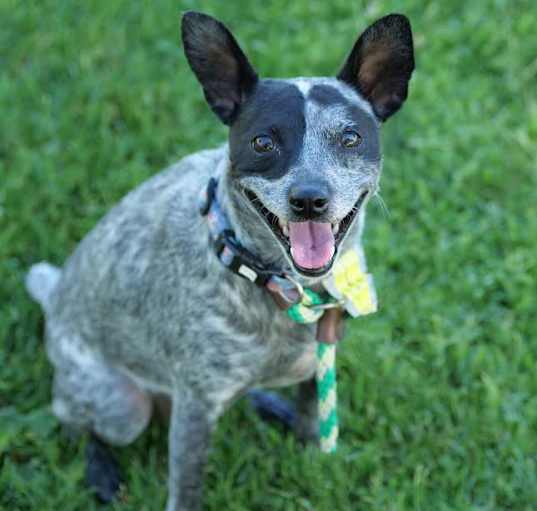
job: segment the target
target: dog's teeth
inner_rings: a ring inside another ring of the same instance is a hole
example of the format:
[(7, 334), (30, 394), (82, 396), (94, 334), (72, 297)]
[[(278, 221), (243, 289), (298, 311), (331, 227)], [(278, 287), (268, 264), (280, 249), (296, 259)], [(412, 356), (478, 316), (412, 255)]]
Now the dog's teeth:
[(278, 224), (284, 236), (288, 237), (289, 236), (289, 232), (287, 224), (286, 224), (280, 219), (278, 219)]
[(337, 223), (332, 226), (332, 231), (334, 236), (337, 235), (337, 234), (339, 230), (339, 225), (341, 224)]

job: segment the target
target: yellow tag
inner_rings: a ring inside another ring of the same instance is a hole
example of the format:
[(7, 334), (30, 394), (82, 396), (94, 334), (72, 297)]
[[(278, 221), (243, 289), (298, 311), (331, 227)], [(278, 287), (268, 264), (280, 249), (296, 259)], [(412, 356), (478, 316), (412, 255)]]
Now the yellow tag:
[(350, 250), (341, 256), (333, 272), (333, 282), (336, 289), (350, 304), (349, 311), (353, 316), (352, 309), (356, 309), (357, 315), (364, 315), (377, 311), (377, 305), (371, 276), (365, 273), (362, 269), (362, 262), (356, 250)]

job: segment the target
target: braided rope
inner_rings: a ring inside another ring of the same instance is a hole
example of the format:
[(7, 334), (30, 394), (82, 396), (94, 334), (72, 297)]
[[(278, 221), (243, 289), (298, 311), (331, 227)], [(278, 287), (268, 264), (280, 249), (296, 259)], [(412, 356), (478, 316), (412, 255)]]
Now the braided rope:
[(300, 302), (295, 304), (287, 309), (288, 316), (293, 320), (299, 323), (313, 323), (319, 320), (325, 311), (314, 307), (326, 303), (326, 300), (323, 300), (320, 295), (310, 289), (305, 288), (304, 293)]
[[(355, 317), (375, 312), (377, 308), (376, 294), (371, 275), (366, 273), (365, 260), (361, 248), (350, 251), (343, 255), (336, 266), (332, 275), (322, 283), (331, 296), (325, 298), (311, 290), (306, 288), (300, 302), (290, 307), (287, 311), (290, 318), (299, 323), (311, 323), (319, 321), (325, 310), (315, 307), (335, 300), (345, 300), (344, 307), (351, 316)], [(339, 429), (337, 411), (337, 392), (335, 358), (337, 345), (318, 342), (317, 351), (317, 362), (316, 379), (318, 398), (318, 407), (320, 442), (321, 452), (331, 453), (336, 450)]]
[[(318, 399), (318, 407), (320, 442), (321, 452), (330, 453), (336, 450), (338, 434), (337, 401), (336, 392), (335, 345), (318, 343), (317, 354), (317, 365), (316, 376)], [(325, 311), (314, 307), (329, 302), (310, 289), (304, 289), (304, 294), (301, 301), (289, 308), (287, 312), (290, 318), (299, 323), (312, 323), (318, 321)]]
[(317, 365), (316, 378), (318, 397), (319, 430), (320, 434), (320, 447), (322, 452), (331, 453), (336, 450), (339, 429), (338, 425), (337, 408), (336, 377), (335, 359), (336, 345), (332, 344), (318, 343), (317, 354)]

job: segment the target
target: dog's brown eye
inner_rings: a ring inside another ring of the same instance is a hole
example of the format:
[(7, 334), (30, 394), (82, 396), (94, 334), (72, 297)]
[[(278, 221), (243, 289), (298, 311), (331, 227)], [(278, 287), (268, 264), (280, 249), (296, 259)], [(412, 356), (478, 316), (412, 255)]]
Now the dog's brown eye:
[(256, 137), (252, 141), (252, 145), (255, 151), (259, 153), (264, 153), (273, 151), (274, 147), (274, 143), (272, 138), (267, 135), (261, 135)]
[(341, 142), (342, 146), (346, 148), (350, 148), (358, 146), (362, 142), (362, 138), (356, 131), (348, 129), (344, 131), (342, 135)]

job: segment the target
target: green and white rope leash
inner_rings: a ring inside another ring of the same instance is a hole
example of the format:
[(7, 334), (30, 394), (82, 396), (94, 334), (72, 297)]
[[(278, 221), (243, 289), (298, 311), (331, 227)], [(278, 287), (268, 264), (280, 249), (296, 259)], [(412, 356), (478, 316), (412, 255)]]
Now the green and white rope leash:
[(318, 343), (317, 352), (317, 361), (316, 380), (318, 396), (318, 408), (319, 422), (320, 444), (321, 451), (328, 453), (335, 452), (337, 445), (339, 430), (337, 411), (337, 395), (336, 368), (335, 364), (336, 346), (335, 344)]
[[(317, 363), (316, 378), (318, 398), (318, 407), (320, 442), (320, 447), (323, 452), (330, 453), (336, 450), (339, 426), (338, 426), (335, 359), (336, 345), (319, 342), (317, 348)], [(300, 323), (312, 323), (318, 321), (325, 311), (314, 307), (326, 303), (320, 295), (309, 289), (304, 289), (304, 294), (301, 302), (292, 306), (288, 311), (290, 318)]]
[[(287, 310), (289, 317), (298, 323), (310, 323), (317, 322), (326, 311), (318, 306), (338, 300), (342, 302), (344, 307), (351, 316), (355, 317), (371, 313), (377, 310), (376, 294), (371, 275), (366, 273), (365, 258), (360, 247), (343, 254), (338, 262), (331, 276), (323, 285), (331, 295), (324, 300), (318, 293), (306, 288), (300, 302), (294, 305)], [(317, 348), (317, 360), (316, 379), (318, 398), (318, 407), (320, 446), (322, 452), (331, 453), (336, 451), (339, 428), (337, 412), (337, 386), (335, 361), (336, 357), (336, 344), (328, 344), (319, 342)]]

